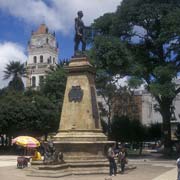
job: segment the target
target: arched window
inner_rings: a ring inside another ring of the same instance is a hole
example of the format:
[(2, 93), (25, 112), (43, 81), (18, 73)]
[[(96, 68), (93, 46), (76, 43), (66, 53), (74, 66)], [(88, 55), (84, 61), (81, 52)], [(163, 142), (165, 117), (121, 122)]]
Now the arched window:
[(55, 64), (55, 58), (53, 58), (53, 64)]
[(40, 59), (40, 63), (43, 63), (43, 56), (41, 54)]
[(36, 77), (34, 75), (32, 78), (32, 87), (36, 87)]
[(37, 63), (37, 57), (35, 55), (33, 58), (33, 62), (36, 63)]
[(51, 55), (48, 59), (48, 64), (51, 64), (52, 60), (51, 62)]

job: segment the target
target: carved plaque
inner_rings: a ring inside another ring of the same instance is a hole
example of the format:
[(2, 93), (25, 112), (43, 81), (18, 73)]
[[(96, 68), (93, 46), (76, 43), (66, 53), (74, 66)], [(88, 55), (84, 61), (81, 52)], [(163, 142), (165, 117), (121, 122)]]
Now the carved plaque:
[(72, 86), (71, 90), (70, 90), (68, 95), (69, 99), (70, 102), (74, 101), (75, 102), (80, 102), (82, 99), (83, 95), (83, 91), (80, 86)]
[(91, 99), (92, 109), (93, 117), (95, 121), (95, 128), (99, 128), (99, 117), (97, 103), (96, 99), (95, 88), (93, 87), (91, 87)]

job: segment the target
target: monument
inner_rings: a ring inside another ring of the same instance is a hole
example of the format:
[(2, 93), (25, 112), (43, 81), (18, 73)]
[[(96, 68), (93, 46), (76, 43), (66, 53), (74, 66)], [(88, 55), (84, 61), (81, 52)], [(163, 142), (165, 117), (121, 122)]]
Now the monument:
[[(64, 67), (68, 73), (67, 81), (62, 110), (58, 132), (52, 139), (55, 147), (58, 151), (63, 153), (63, 160), (64, 164), (59, 167), (55, 166), (55, 169), (65, 169), (70, 174), (85, 174), (100, 173), (100, 174), (109, 172), (109, 164), (106, 157), (107, 151), (107, 147), (114, 142), (108, 141), (106, 136), (103, 134), (101, 126), (96, 95), (95, 78), (95, 69), (90, 63), (87, 56), (84, 54), (85, 49), (85, 45), (84, 36), (83, 32), (85, 27), (83, 22), (81, 18), (83, 15), (82, 11), (78, 11), (78, 16), (75, 20), (75, 31), (76, 31), (74, 40), (75, 42), (74, 51), (74, 55), (71, 59), (68, 66)], [(81, 41), (82, 45), (82, 51), (78, 51), (78, 47)], [(43, 170), (48, 169), (46, 165)]]
[[(57, 149), (63, 152), (64, 162), (82, 162), (89, 163), (92, 167), (92, 162), (102, 162), (107, 161), (106, 157), (106, 146), (111, 142), (107, 141), (107, 137), (103, 134), (102, 129), (100, 122), (99, 114), (96, 95), (95, 78), (95, 69), (90, 63), (88, 59), (84, 54), (85, 48), (85, 38), (83, 32), (85, 27), (82, 19), (83, 15), (82, 11), (78, 11), (78, 16), (75, 20), (75, 36), (74, 40), (75, 42), (74, 55), (70, 61), (69, 65), (65, 68), (68, 73), (67, 81), (62, 110), (59, 129), (57, 134), (53, 137), (53, 141)], [(78, 48), (80, 42), (82, 42), (82, 49), (81, 53), (77, 54)]]

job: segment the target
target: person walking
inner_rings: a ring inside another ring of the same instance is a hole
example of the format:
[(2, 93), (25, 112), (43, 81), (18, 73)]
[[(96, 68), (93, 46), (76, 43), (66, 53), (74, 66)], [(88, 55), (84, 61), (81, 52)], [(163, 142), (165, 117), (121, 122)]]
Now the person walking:
[(109, 165), (109, 175), (112, 176), (116, 176), (117, 170), (117, 168), (115, 160), (115, 153), (114, 152), (115, 144), (113, 144), (109, 147), (108, 151), (108, 155)]
[(177, 163), (177, 180), (180, 180), (180, 156), (177, 160), (176, 165)]

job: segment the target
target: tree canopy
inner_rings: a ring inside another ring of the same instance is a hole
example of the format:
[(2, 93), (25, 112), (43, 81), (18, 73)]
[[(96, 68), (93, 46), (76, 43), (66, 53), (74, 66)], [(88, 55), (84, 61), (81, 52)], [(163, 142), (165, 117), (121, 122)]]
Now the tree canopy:
[(155, 97), (159, 107), (158, 109), (162, 116), (163, 120), (164, 143), (167, 150), (171, 145), (171, 136), (170, 121), (172, 112), (171, 109), (173, 100), (180, 91), (180, 88), (176, 86), (175, 81), (174, 81), (180, 71), (180, 22), (178, 17), (180, 16), (180, 1), (176, 0), (123, 0), (121, 4), (117, 8), (116, 12), (109, 14), (105, 14), (94, 21), (93, 27), (98, 30), (92, 42), (92, 55), (95, 61), (97, 67), (105, 70), (107, 74), (116, 75), (129, 75), (135, 79), (145, 82), (147, 90)]
[(13, 136), (17, 135), (22, 134), (26, 135), (31, 134), (43, 135), (56, 130), (58, 127), (59, 119), (59, 115), (56, 107), (48, 98), (43, 96), (36, 93), (28, 93), (24, 94), (10, 91), (7, 95), (5, 95), (0, 97), (0, 131), (1, 133)]
[[(15, 62), (11, 62), (6, 66), (5, 75), (6, 78), (14, 77), (18, 77), (18, 78), (13, 78), (10, 82), (8, 86), (0, 90), (0, 133), (8, 136), (27, 135), (36, 135), (40, 136), (42, 135), (46, 135), (51, 132), (55, 132), (59, 126), (59, 121), (60, 113), (62, 106), (66, 81), (66, 75), (62, 65), (58, 65), (56, 69), (49, 72), (45, 78), (44, 82), (42, 82), (40, 87), (40, 91), (35, 91), (31, 89), (27, 89), (24, 91), (14, 87), (10, 88), (11, 81), (12, 83), (17, 85), (19, 82), (19, 74), (20, 69), (24, 67), (19, 64)], [(22, 71), (22, 77), (24, 72)]]
[(119, 117), (118, 116), (114, 116), (112, 122), (112, 131), (111, 135), (114, 140), (122, 142), (140, 142), (146, 139), (145, 136), (145, 130), (146, 130), (144, 126), (143, 126), (139, 120), (134, 119), (130, 120), (127, 116), (123, 116)]
[(66, 81), (67, 77), (66, 73), (62, 64), (59, 64), (56, 69), (52, 71), (49, 72), (49, 73), (44, 80), (40, 85), (40, 91), (46, 96), (53, 102), (60, 105), (59, 108), (61, 108), (63, 101), (64, 94), (66, 85)]

